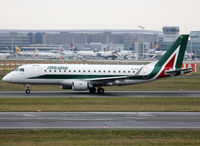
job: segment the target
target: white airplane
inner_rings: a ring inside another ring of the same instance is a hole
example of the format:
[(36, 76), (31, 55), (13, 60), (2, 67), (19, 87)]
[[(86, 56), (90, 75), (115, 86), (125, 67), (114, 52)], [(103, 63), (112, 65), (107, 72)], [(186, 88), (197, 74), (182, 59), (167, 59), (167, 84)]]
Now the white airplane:
[(17, 54), (19, 55), (28, 56), (36, 57), (50, 59), (59, 59), (60, 58), (60, 54), (59, 53), (45, 52), (38, 51), (37, 47), (36, 49), (35, 47), (35, 51), (21, 51), (21, 49), (17, 46), (15, 46)]
[(11, 55), (8, 53), (0, 53), (0, 59), (4, 60), (2, 59), (8, 59)]
[(42, 58), (51, 59), (59, 59), (60, 58), (60, 54), (59, 53), (45, 52), (38, 51), (37, 47), (36, 49), (35, 47), (35, 56)]
[(91, 51), (76, 51), (77, 54), (84, 57), (89, 57), (87, 56), (93, 57), (97, 57), (98, 53), (99, 52)]
[(108, 59), (116, 60), (114, 59), (119, 58), (121, 57), (114, 51), (109, 51), (104, 48), (104, 50), (103, 51), (99, 51), (98, 54), (98, 56), (102, 57), (107, 60)]
[(58, 45), (59, 52), (60, 50), (60, 55), (64, 57), (73, 58), (74, 57), (78, 57), (78, 54), (73, 52), (74, 51), (69, 50), (65, 50), (61, 44), (59, 47)]
[(78, 56), (85, 57), (97, 57), (98, 56), (98, 52), (86, 50), (88, 51), (85, 50), (83, 52), (82, 50), (78, 50), (76, 46), (72, 43), (71, 42), (71, 47), (74, 54), (75, 52)]
[(16, 47), (16, 51), (18, 55), (29, 56), (33, 56), (34, 57), (36, 53), (35, 51), (22, 51), (16, 44), (15, 49)]
[(31, 64), (23, 65), (8, 74), (1, 79), (6, 82), (18, 84), (26, 84), (26, 93), (29, 94), (30, 92), (30, 84), (44, 84), (61, 85), (62, 89), (72, 89), (76, 91), (82, 91), (89, 90), (90, 93), (96, 93), (96, 87), (97, 89), (97, 93), (103, 94), (104, 92), (103, 86), (118, 86), (134, 84), (148, 82), (167, 77), (171, 77), (191, 72), (191, 68), (185, 69), (181, 68), (184, 56), (185, 51), (187, 44), (189, 35), (181, 35), (166, 52), (159, 61), (154, 62), (147, 65), (111, 65), (77, 64)]

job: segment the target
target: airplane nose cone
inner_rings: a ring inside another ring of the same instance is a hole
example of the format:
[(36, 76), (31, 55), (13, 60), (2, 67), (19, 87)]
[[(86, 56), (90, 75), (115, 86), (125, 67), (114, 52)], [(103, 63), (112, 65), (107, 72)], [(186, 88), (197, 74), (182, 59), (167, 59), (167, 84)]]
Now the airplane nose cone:
[(2, 80), (6, 82), (8, 79), (7, 75), (3, 77)]
[(5, 76), (1, 79), (5, 82), (7, 82), (11, 81), (11, 75), (9, 74)]

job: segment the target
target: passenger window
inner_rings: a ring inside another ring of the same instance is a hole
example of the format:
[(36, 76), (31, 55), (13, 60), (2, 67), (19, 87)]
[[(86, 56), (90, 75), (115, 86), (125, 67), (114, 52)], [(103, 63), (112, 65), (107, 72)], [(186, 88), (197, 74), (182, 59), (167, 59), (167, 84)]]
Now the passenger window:
[(103, 72), (105, 73), (107, 71), (104, 70)]
[(51, 72), (51, 70), (48, 71)]
[(93, 71), (96, 72), (96, 70)]
[[(68, 71), (71, 72), (71, 70)], [(65, 71), (66, 73), (66, 70)]]
[(114, 74), (116, 71), (113, 71)]
[(122, 71), (117, 71), (120, 73)]
[(127, 72), (130, 73), (130, 71)]
[(47, 70), (44, 70), (45, 73)]
[(90, 72), (90, 70), (87, 71)]
[(56, 72), (56, 70), (53, 71)]
[(108, 72), (110, 73), (110, 69)]
[(81, 72), (80, 69), (79, 72)]
[(101, 72), (99, 69), (99, 74)]
[(76, 72), (76, 70), (73, 71)]
[(58, 71), (61, 72), (61, 70)]
[(85, 72), (85, 70), (82, 71)]
[(124, 71), (123, 71), (124, 73), (126, 72)]
[(135, 71), (132, 72), (135, 73)]
[[(66, 70), (63, 71), (66, 72)], [(71, 71), (70, 70), (70, 72), (71, 72)]]

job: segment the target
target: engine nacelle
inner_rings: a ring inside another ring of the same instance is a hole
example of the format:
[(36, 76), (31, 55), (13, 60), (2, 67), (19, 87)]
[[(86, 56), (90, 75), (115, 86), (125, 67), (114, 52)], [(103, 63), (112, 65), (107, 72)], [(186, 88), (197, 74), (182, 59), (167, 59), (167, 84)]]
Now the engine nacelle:
[(83, 91), (87, 90), (89, 85), (87, 81), (74, 81), (72, 84), (72, 89), (75, 91)]

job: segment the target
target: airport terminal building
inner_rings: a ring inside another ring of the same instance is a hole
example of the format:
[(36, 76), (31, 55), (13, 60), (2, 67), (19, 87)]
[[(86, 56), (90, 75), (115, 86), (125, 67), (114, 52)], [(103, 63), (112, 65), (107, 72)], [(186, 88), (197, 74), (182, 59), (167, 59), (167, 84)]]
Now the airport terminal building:
[[(0, 30), (0, 52), (14, 52), (14, 46), (17, 45), (22, 48), (22, 50), (28, 49), (29, 50), (33, 50), (36, 48), (39, 50), (43, 50), (47, 51), (52, 49), (56, 50), (57, 46), (62, 45), (67, 49), (71, 49), (71, 46), (74, 45), (80, 50), (89, 50), (102, 51), (105, 47), (105, 49), (113, 51), (117, 50), (131, 50), (136, 53), (144, 53), (148, 52), (154, 48), (155, 50), (157, 43), (159, 47), (156, 49), (166, 50), (180, 34), (180, 30), (179, 27), (169, 26), (165, 26), (167, 27), (163, 27), (162, 31), (147, 30), (143, 29), (139, 30), (131, 29), (126, 29), (100, 30), (102, 29), (96, 30)], [(191, 44), (189, 41), (188, 49), (195, 52), (200, 53), (198, 50), (200, 50), (200, 33), (192, 30), (191, 35)], [(189, 45), (192, 44), (192, 46)]]

